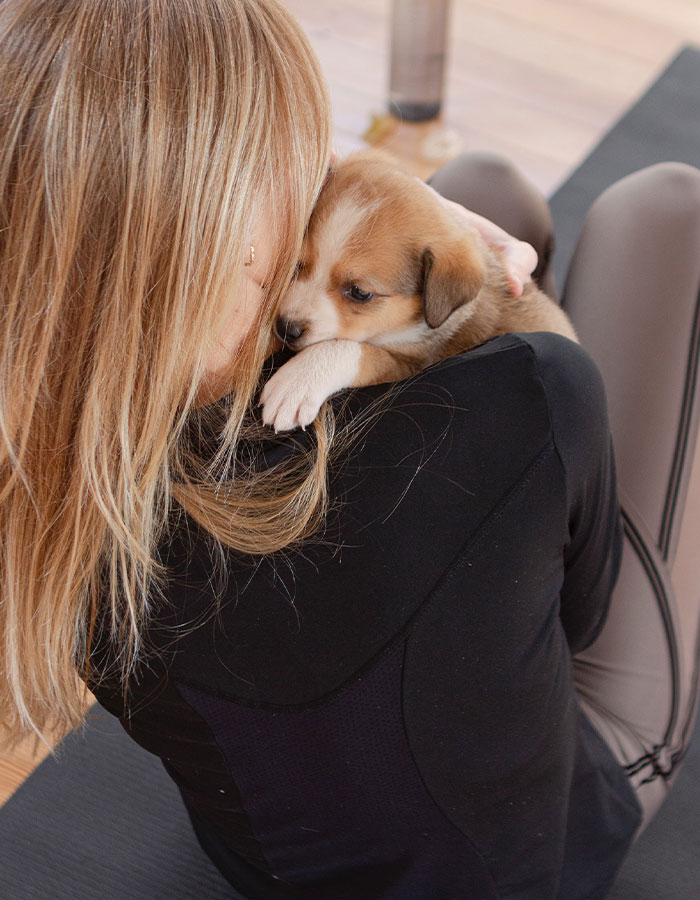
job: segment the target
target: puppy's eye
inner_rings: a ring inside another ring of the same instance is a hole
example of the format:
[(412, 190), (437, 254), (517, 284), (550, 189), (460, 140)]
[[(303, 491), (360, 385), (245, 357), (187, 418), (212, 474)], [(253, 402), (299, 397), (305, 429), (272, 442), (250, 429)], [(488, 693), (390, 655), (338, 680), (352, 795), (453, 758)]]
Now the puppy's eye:
[(374, 295), (370, 292), (363, 291), (356, 285), (352, 285), (348, 292), (349, 297), (356, 302), (364, 303), (372, 299)]
[(302, 262), (297, 262), (297, 263), (294, 270), (293, 277), (295, 279), (298, 277), (302, 270), (303, 270), (304, 266)]

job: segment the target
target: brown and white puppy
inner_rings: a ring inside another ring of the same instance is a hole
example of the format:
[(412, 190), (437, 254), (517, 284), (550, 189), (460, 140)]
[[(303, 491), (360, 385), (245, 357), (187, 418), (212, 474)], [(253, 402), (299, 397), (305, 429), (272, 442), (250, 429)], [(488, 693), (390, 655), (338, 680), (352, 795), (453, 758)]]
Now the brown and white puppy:
[(403, 379), (444, 358), (464, 352), (497, 335), (509, 332), (554, 331), (576, 341), (572, 325), (558, 305), (529, 281), (517, 299), (509, 287), (502, 256), (486, 244), (473, 229), (466, 229), (433, 191), (375, 151), (363, 151), (335, 164), (319, 197), (306, 234), (294, 283), (280, 303), (276, 328), (279, 338), (298, 353), (280, 368), (266, 384), (261, 395), (264, 422), (281, 431), (311, 424), (324, 400), (339, 390)]

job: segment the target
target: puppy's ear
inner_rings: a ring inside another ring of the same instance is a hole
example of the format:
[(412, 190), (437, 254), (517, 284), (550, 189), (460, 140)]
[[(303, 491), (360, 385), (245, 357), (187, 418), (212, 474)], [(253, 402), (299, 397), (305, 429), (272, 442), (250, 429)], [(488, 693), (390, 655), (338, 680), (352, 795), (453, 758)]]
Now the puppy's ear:
[(480, 253), (470, 238), (465, 235), (464, 239), (441, 243), (425, 249), (422, 255), (423, 279), (423, 305), (425, 321), (432, 328), (437, 328), (458, 308), (474, 299), (484, 285), (486, 278), (485, 263)]

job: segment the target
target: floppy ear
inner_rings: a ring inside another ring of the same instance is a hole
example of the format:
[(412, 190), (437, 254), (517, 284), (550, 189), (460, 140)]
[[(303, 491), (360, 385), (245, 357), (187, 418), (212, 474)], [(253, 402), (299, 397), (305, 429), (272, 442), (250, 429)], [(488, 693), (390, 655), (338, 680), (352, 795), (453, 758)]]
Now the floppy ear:
[(425, 249), (422, 256), (423, 276), (423, 305), (425, 321), (432, 328), (437, 328), (458, 308), (474, 299), (482, 288), (486, 278), (485, 264), (480, 254), (466, 234), (463, 239), (444, 243)]

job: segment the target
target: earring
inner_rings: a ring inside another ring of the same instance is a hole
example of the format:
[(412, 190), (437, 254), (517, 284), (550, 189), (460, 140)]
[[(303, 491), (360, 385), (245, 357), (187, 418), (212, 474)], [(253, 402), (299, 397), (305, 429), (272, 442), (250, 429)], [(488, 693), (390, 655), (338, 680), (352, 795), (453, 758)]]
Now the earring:
[(255, 257), (255, 250), (253, 244), (250, 245), (249, 256), (248, 261), (243, 266), (248, 267), (253, 264)]

